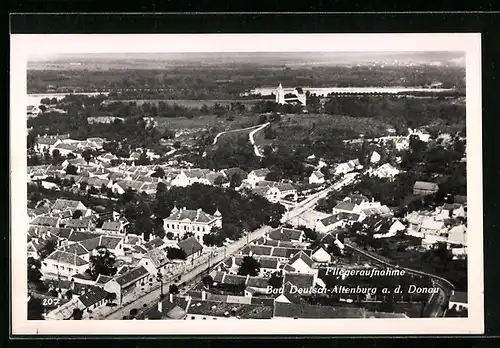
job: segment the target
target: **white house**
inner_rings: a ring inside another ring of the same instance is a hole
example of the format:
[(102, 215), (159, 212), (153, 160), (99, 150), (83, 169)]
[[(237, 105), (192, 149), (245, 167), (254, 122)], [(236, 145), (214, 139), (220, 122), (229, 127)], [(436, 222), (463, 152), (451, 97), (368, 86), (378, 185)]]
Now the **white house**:
[(201, 243), (203, 242), (203, 236), (211, 232), (212, 228), (218, 228), (222, 227), (222, 215), (218, 210), (212, 215), (204, 212), (200, 209), (194, 210), (189, 210), (185, 208), (178, 209), (174, 207), (171, 212), (170, 216), (164, 219), (164, 229), (166, 233), (171, 232), (173, 233), (175, 238), (179, 239), (183, 237), (185, 233), (193, 233), (197, 241)]
[(320, 247), (313, 252), (311, 257), (312, 259), (313, 260), (318, 263), (330, 263), (332, 259), (331, 255), (322, 247)]
[(318, 232), (323, 233), (327, 233), (336, 229), (339, 228), (343, 227), (345, 224), (344, 215), (340, 213), (336, 213), (338, 214), (334, 214), (322, 219), (318, 219), (318, 220), (315, 225), (315, 230)]
[(270, 170), (266, 168), (261, 168), (263, 169), (259, 169), (251, 171), (248, 176), (246, 180), (250, 185), (252, 188), (256, 186), (259, 182), (263, 181), (270, 172)]
[(402, 222), (397, 219), (395, 219), (391, 221), (390, 220), (385, 223), (382, 224), (378, 227), (373, 235), (373, 238), (378, 239), (383, 238), (387, 238), (391, 237), (396, 236), (397, 232), (406, 230), (406, 227)]
[(309, 256), (302, 251), (301, 251), (296, 254), (289, 260), (288, 264), (295, 269), (295, 272), (302, 273), (312, 274), (316, 274), (318, 270), (313, 268), (314, 262)]
[(49, 152), (51, 155), (55, 146), (56, 146), (62, 143), (61, 139), (57, 136), (49, 136), (46, 135), (42, 136), (38, 136), (35, 141), (34, 148), (35, 151), (39, 153)]
[(381, 157), (379, 153), (375, 151), (374, 151), (371, 156), (370, 161), (372, 163), (378, 163), (380, 161)]
[(361, 169), (362, 165), (360, 164), (359, 159), (354, 159), (356, 160), (351, 160), (347, 162), (337, 165), (334, 170), (334, 175), (346, 174), (353, 171), (357, 169)]
[(377, 177), (382, 178), (392, 178), (396, 176), (396, 175), (400, 173), (400, 171), (389, 163), (385, 163), (371, 172), (370, 174)]
[(56, 277), (60, 276), (63, 277), (68, 278), (75, 274), (80, 273), (84, 273), (89, 266), (88, 262), (75, 254), (70, 253), (58, 250), (56, 250), (42, 261), (40, 270), (43, 275), (49, 277)]
[(325, 182), (325, 178), (323, 173), (320, 171), (315, 171), (310, 175), (309, 180), (309, 184), (322, 184)]

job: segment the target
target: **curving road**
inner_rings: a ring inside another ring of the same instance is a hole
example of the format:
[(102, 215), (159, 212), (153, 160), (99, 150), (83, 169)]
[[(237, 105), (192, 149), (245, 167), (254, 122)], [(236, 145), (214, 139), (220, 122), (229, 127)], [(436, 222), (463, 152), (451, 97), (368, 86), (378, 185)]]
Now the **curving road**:
[(268, 122), (261, 125), (256, 129), (249, 133), (249, 138), (250, 142), (254, 148), (254, 152), (256, 156), (261, 157), (263, 157), (263, 155), (260, 151), (258, 147), (255, 143), (254, 135), (258, 132), (266, 127), (271, 123), (269, 122)]
[(214, 139), (213, 144), (213, 145), (217, 145), (216, 144), (220, 136), (224, 134), (230, 133), (247, 130), (254, 129), (262, 126), (260, 125), (256, 126), (255, 126), (244, 128), (238, 129), (226, 131), (223, 131), (217, 134)]

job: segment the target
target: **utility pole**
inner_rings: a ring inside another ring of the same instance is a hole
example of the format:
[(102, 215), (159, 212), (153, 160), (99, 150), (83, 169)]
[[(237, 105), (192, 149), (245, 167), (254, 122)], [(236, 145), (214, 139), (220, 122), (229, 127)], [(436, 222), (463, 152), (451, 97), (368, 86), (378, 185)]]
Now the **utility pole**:
[(163, 276), (160, 270), (159, 270), (157, 274), (157, 279), (160, 283), (160, 289), (161, 293), (160, 295), (160, 299), (163, 299), (164, 294), (163, 293), (163, 282), (162, 280)]

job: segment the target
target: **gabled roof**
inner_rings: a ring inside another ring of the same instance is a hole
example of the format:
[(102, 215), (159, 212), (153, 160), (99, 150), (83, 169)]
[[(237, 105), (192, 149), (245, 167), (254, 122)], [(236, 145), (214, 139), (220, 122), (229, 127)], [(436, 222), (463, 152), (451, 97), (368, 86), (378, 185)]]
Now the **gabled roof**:
[(165, 244), (163, 240), (160, 238), (156, 238), (144, 243), (143, 247), (147, 249), (148, 250), (152, 250), (160, 247), (164, 245)]
[(131, 284), (136, 282), (137, 281), (146, 277), (149, 273), (146, 268), (142, 267), (144, 266), (138, 266), (140, 267), (135, 268), (124, 274), (119, 276), (114, 279), (121, 287), (126, 287)]
[(49, 260), (53, 260), (62, 263), (64, 263), (76, 266), (82, 266), (88, 264), (88, 262), (84, 260), (80, 257), (75, 254), (70, 253), (59, 250), (56, 250), (45, 259)]
[(88, 250), (83, 246), (79, 243), (73, 243), (73, 244), (66, 246), (62, 246), (59, 250), (80, 256), (80, 255), (84, 255), (89, 253), (89, 250)]
[(303, 252), (301, 251), (295, 255), (289, 260), (289, 264), (293, 266), (294, 263), (300, 259), (301, 260), (305, 263), (306, 263), (311, 269), (314, 264), (314, 261), (307, 255)]
[(297, 287), (297, 288), (302, 289), (308, 289), (313, 287), (314, 285), (314, 275), (312, 274), (299, 273), (287, 272), (284, 276), (283, 283), (285, 283), (289, 282)]
[(102, 288), (98, 287), (92, 287), (91, 289), (85, 292), (85, 294), (81, 295), (80, 295), (79, 299), (86, 308), (87, 308), (99, 302), (100, 301), (104, 300), (109, 293)]
[(69, 219), (65, 221), (64, 222), (64, 226), (67, 228), (89, 228), (90, 224), (91, 226), (92, 221), (90, 217), (83, 217), (85, 218), (73, 219)]
[(167, 255), (162, 249), (153, 249), (149, 251), (148, 251), (145, 257), (149, 258), (152, 261), (156, 268), (157, 268), (161, 267), (169, 262)]
[(254, 175), (258, 177), (263, 177), (268, 176), (266, 175), (270, 173), (270, 170), (267, 168), (263, 168), (261, 169), (257, 169), (250, 172), (251, 175)]
[(31, 225), (48, 226), (53, 227), (57, 227), (57, 225), (60, 219), (59, 217), (39, 216), (36, 217), (36, 218), (32, 220), (29, 224)]
[(286, 228), (284, 227), (277, 229), (273, 230), (268, 234), (269, 238), (274, 239), (272, 240), (287, 241), (287, 242), (294, 241), (299, 241), (300, 237), (302, 236), (304, 232), (300, 230)]
[(414, 185), (414, 189), (427, 190), (434, 191), (439, 189), (439, 188), (438, 184), (430, 182), (418, 181), (416, 181)]
[(192, 222), (208, 223), (216, 219), (216, 217), (212, 215), (206, 213), (200, 209), (196, 210), (190, 210), (183, 208), (182, 209), (172, 210), (171, 215), (164, 220), (167, 221), (181, 221), (186, 219)]
[(193, 237), (190, 237), (177, 243), (177, 246), (181, 249), (186, 253), (186, 256), (189, 256), (203, 250), (203, 246)]
[(95, 284), (98, 285), (104, 285), (108, 282), (113, 279), (113, 277), (100, 274), (96, 280)]
[(324, 174), (320, 171), (314, 171), (311, 175), (311, 176), (313, 175), (317, 177), (319, 179), (323, 178), (324, 176)]
[(102, 230), (109, 231), (118, 232), (122, 226), (122, 223), (118, 221), (106, 221), (108, 222), (104, 222), (101, 228)]
[(341, 210), (351, 211), (354, 209), (355, 205), (356, 204), (348, 201), (343, 201), (339, 203), (334, 207), (334, 209)]

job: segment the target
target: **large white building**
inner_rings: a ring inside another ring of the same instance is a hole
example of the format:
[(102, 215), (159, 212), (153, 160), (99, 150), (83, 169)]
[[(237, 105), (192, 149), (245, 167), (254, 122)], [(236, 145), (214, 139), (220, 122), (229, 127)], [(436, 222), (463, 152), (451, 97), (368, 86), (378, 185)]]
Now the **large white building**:
[[(303, 106), (307, 105), (306, 104), (306, 96), (302, 88), (288, 89), (285, 90), (280, 83), (280, 84), (276, 90), (276, 97), (275, 102), (282, 105), (287, 103), (294, 102), (298, 102)], [(292, 94), (296, 96), (294, 97), (286, 98), (287, 93), (288, 94)]]
[(206, 213), (200, 209), (194, 210), (189, 210), (185, 208), (178, 209), (174, 207), (169, 217), (164, 219), (164, 229), (166, 233), (172, 232), (175, 238), (181, 239), (186, 233), (192, 233), (198, 242), (203, 243), (203, 236), (211, 232), (212, 228), (222, 228), (222, 215), (218, 210), (212, 215)]

